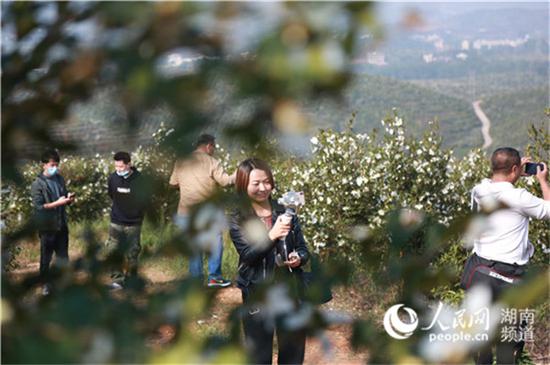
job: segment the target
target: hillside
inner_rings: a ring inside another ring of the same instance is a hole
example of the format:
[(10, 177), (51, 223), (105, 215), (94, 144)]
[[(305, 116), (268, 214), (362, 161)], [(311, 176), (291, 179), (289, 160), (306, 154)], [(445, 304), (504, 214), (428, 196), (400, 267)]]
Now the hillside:
[(467, 78), (405, 81), (381, 76), (359, 75), (346, 91), (340, 104), (330, 100), (318, 100), (304, 104), (314, 127), (342, 129), (355, 111), (354, 130), (358, 132), (368, 132), (375, 128), (380, 128), (380, 123), (395, 107), (408, 125), (409, 132), (418, 136), (425, 130), (428, 121), (435, 120), (439, 122), (444, 146), (452, 148), (460, 155), (475, 147), (481, 147), (482, 141), (479, 122), (473, 110), (472, 101), (481, 100), (481, 107), (492, 123), (490, 132), (493, 139), (493, 146), (509, 145), (523, 149), (528, 142), (528, 125), (535, 124), (549, 123), (543, 112), (548, 107), (549, 91), (543, 79), (536, 73), (524, 72), (511, 74), (493, 73)]
[[(482, 100), (481, 106), (492, 123), (490, 132), (494, 142), (493, 146), (502, 145), (511, 145), (522, 149), (528, 141), (527, 128), (530, 123), (549, 123), (544, 114), (544, 108), (548, 106), (549, 91), (539, 74), (527, 72), (510, 74), (496, 73), (478, 75), (474, 77), (404, 81), (382, 76), (358, 75), (346, 90), (340, 104), (328, 98), (305, 102), (303, 106), (310, 119), (313, 133), (319, 128), (343, 129), (355, 111), (356, 115), (353, 127), (356, 132), (369, 132), (374, 128), (381, 128), (380, 121), (390, 114), (394, 107), (404, 119), (409, 132), (417, 136), (421, 135), (430, 121), (438, 120), (445, 147), (453, 148), (460, 156), (470, 149), (482, 145), (480, 124), (472, 108), (472, 100)], [(101, 92), (88, 103), (80, 105), (70, 122), (54, 126), (52, 132), (55, 137), (66, 142), (77, 139), (85, 141), (78, 144), (78, 153), (85, 154), (103, 153), (122, 148), (132, 149), (139, 144), (147, 145), (152, 142), (151, 135), (161, 122), (171, 120), (165, 113), (158, 113), (155, 118), (148, 117), (130, 138), (122, 138), (128, 131), (128, 123), (111, 111), (114, 97), (109, 93)], [(219, 116), (219, 124), (229, 123), (228, 120), (238, 120), (247, 109), (241, 105), (229, 105), (222, 103), (216, 108), (212, 107), (212, 112)], [(297, 141), (287, 141), (287, 147), (297, 153), (308, 153), (308, 136)], [(28, 153), (37, 153), (40, 146), (28, 145)], [(231, 145), (229, 140), (225, 144)]]
[(356, 112), (356, 118), (353, 129), (359, 132), (366, 132), (380, 127), (380, 121), (388, 115), (395, 107), (408, 125), (408, 130), (415, 135), (420, 135), (425, 129), (429, 121), (435, 120), (439, 121), (445, 146), (454, 148), (461, 154), (468, 148), (480, 146), (482, 142), (478, 121), (469, 102), (464, 100), (418, 86), (412, 83), (379, 76), (358, 75), (356, 79), (345, 93), (342, 103), (338, 104), (325, 100), (307, 103), (306, 108), (315, 126), (342, 129), (351, 116), (352, 112)]
[(494, 147), (498, 146), (509, 145), (522, 149), (528, 140), (528, 125), (533, 124), (540, 125), (544, 123), (550, 128), (550, 122), (544, 114), (544, 107), (548, 105), (548, 88), (541, 88), (536, 89), (497, 95), (484, 101), (481, 105), (486, 114), (490, 119), (492, 123), (491, 134), (494, 141)]
[[(547, 73), (541, 74), (524, 70), (523, 72), (509, 73), (476, 73), (472, 72), (469, 76), (458, 78), (448, 78), (425, 80), (409, 80), (414, 84), (452, 97), (456, 97), (470, 102), (481, 99), (496, 97), (501, 94), (529, 92), (534, 89), (541, 89), (546, 88), (547, 101), (550, 95), (547, 88), (548, 82)], [(545, 103), (537, 105), (539, 107)]]
[(467, 101), (482, 100), (481, 107), (492, 123), (490, 132), (493, 139), (493, 146), (509, 145), (522, 149), (528, 141), (528, 126), (532, 124), (539, 125), (544, 123), (548, 126), (550, 122), (544, 114), (544, 110), (549, 106), (550, 94), (547, 84), (547, 78), (535, 73), (524, 72), (522, 73), (506, 74), (494, 73), (467, 78), (424, 80), (416, 80), (412, 82), (416, 85), (431, 89), (438, 92)]

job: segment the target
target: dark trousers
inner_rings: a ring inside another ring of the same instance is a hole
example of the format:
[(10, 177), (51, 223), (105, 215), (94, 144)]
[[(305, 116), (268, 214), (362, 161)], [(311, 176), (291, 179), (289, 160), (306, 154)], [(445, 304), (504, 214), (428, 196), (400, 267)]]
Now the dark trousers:
[[(467, 290), (475, 285), (484, 285), (490, 289), (493, 303), (498, 300), (503, 292), (515, 284), (490, 276), (480, 270), (480, 268), (487, 268), (509, 278), (518, 279), (524, 275), (525, 271), (525, 266), (514, 265), (486, 259), (478, 256), (474, 253), (466, 262), (464, 271), (461, 282), (463, 289)], [(513, 341), (507, 342), (501, 340), (498, 331), (495, 335), (499, 337), (496, 341), (496, 364), (516, 364), (523, 347), (523, 341), (517, 342)], [(492, 344), (489, 344), (474, 354), (474, 359), (476, 364), (493, 364), (493, 357)]]
[(123, 284), (128, 277), (136, 275), (138, 270), (138, 260), (141, 249), (140, 236), (141, 238), (141, 225), (127, 226), (117, 224), (111, 222), (109, 232), (109, 237), (106, 243), (106, 253), (111, 254), (116, 253), (123, 256), (122, 264), (119, 268), (115, 269), (111, 272), (111, 278), (115, 283)]
[(250, 361), (255, 364), (271, 364), (273, 353), (273, 341), (274, 333), (277, 333), (278, 351), (278, 364), (302, 364), (304, 360), (306, 335), (304, 330), (296, 331), (286, 331), (274, 321), (270, 321), (265, 317), (263, 312), (251, 306), (247, 302), (246, 297), (243, 290), (243, 302), (246, 310), (243, 316), (243, 324), (245, 339), (245, 344)]
[(68, 231), (67, 227), (63, 227), (61, 230), (48, 232), (45, 231), (39, 232), (40, 243), (41, 247), (40, 262), (40, 278), (43, 283), (47, 283), (49, 280), (49, 267), (55, 251), (56, 259), (57, 260), (68, 262)]

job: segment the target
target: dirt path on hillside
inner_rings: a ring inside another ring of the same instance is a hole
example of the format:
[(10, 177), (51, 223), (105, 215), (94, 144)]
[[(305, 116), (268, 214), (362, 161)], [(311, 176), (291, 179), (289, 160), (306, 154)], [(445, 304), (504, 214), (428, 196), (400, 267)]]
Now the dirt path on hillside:
[(486, 149), (493, 143), (492, 138), (490, 135), (490, 130), (491, 122), (481, 108), (480, 103), (481, 105), (481, 100), (478, 100), (472, 103), (475, 113), (482, 125), (481, 130), (483, 136), (484, 142), (482, 149)]
[[(305, 364), (313, 364), (317, 365), (328, 364), (363, 364), (367, 362), (368, 356), (367, 351), (354, 352), (350, 346), (351, 330), (351, 325), (338, 325), (330, 328), (325, 331), (321, 338), (307, 338)], [(192, 326), (197, 329), (202, 326), (219, 328), (221, 323), (225, 320), (231, 311), (241, 303), (241, 291), (237, 288), (232, 286), (228, 288), (218, 290), (216, 299), (208, 317), (197, 320)], [(141, 273), (151, 285), (168, 283), (179, 278), (177, 274), (159, 271), (154, 263), (144, 263), (141, 268)], [(19, 261), (20, 267), (9, 274), (21, 280), (25, 276), (38, 273), (39, 266), (37, 262), (23, 262)], [(322, 310), (333, 311), (349, 307), (347, 315), (353, 315), (353, 307), (341, 296), (335, 293), (334, 299), (323, 306)], [(154, 340), (153, 346), (158, 348), (170, 341), (174, 334), (173, 329), (167, 326), (158, 330), (160, 337)], [(79, 257), (79, 253), (70, 251), (70, 258)], [(274, 354), (274, 363), (276, 363), (276, 354)]]

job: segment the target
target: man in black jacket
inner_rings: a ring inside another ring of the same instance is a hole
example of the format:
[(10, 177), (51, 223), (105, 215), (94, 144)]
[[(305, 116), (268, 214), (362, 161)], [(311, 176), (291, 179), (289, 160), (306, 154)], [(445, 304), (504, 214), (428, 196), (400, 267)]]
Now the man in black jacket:
[(109, 253), (116, 251), (125, 256), (124, 265), (120, 270), (114, 270), (111, 274), (112, 283), (111, 288), (116, 290), (122, 288), (127, 277), (137, 274), (138, 259), (141, 248), (140, 240), (142, 224), (145, 210), (150, 200), (150, 192), (143, 176), (135, 167), (131, 166), (131, 158), (128, 152), (117, 152), (114, 157), (115, 172), (108, 177), (108, 194), (112, 200), (111, 221), (108, 240), (106, 245)]
[(34, 181), (31, 186), (31, 190), (34, 212), (34, 219), (39, 232), (40, 242), (40, 275), (43, 285), (43, 294), (46, 295), (50, 293), (49, 272), (49, 268), (54, 251), (56, 255), (56, 263), (66, 263), (68, 260), (68, 237), (67, 218), (65, 206), (74, 201), (74, 194), (67, 192), (65, 182), (63, 178), (59, 173), (59, 166), (60, 158), (58, 152), (52, 149), (44, 152), (41, 157), (42, 167), (43, 171)]

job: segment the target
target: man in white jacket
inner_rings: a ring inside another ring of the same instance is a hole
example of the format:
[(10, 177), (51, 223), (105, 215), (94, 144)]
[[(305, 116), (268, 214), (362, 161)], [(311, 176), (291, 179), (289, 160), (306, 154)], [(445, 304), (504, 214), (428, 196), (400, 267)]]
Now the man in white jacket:
[[(534, 252), (534, 248), (528, 238), (529, 220), (534, 219), (550, 220), (550, 186), (548, 182), (548, 167), (543, 163), (537, 167), (536, 178), (540, 184), (543, 195), (542, 199), (535, 196), (524, 189), (513, 186), (524, 173), (524, 165), (529, 161), (528, 157), (521, 159), (518, 151), (512, 148), (506, 147), (495, 150), (491, 157), (492, 177), (484, 180), (472, 190), (472, 208), (477, 210), (492, 211), (487, 217), (482, 233), (474, 241), (473, 254), (466, 262), (461, 282), (463, 288), (468, 289), (477, 284), (483, 284), (490, 288), (493, 300), (497, 299), (504, 289), (516, 284), (525, 272), (525, 268)], [(517, 343), (497, 343), (497, 363), (514, 363), (522, 347)], [(491, 347), (478, 352), (475, 359), (477, 364), (493, 364)]]

